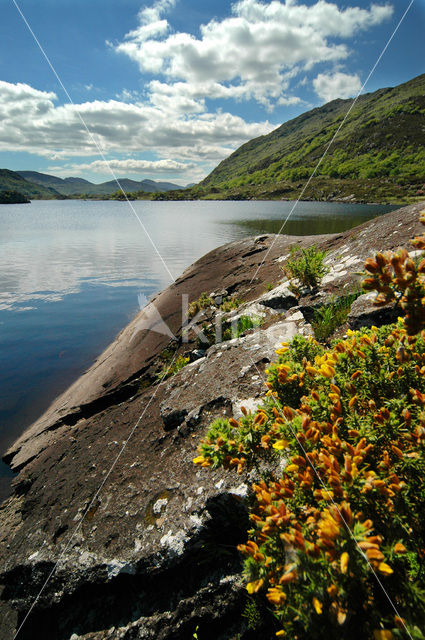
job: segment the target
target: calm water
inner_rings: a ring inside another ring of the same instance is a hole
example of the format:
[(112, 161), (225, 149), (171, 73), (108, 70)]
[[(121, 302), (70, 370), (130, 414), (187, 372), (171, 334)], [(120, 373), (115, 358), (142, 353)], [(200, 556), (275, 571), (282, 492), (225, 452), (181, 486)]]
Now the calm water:
[[(35, 201), (28, 205), (0, 205), (0, 454), (43, 411), (57, 394), (62, 391), (92, 363), (95, 358), (139, 309), (138, 294), (148, 298), (171, 283), (171, 278), (126, 202)], [(226, 242), (264, 232), (277, 232), (294, 203), (278, 202), (133, 202), (134, 207), (174, 277), (178, 277), (187, 266), (207, 252)], [(300, 203), (283, 232), (295, 235), (339, 232), (396, 207), (318, 203)], [(0, 469), (0, 497), (9, 483), (10, 471), (3, 465)]]

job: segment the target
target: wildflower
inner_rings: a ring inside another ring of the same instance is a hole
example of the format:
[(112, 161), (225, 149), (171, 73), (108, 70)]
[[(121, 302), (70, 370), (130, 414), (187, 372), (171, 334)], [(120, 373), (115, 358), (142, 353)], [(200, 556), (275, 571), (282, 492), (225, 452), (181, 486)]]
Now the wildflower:
[(341, 554), (340, 561), (340, 565), (341, 573), (345, 575), (347, 572), (348, 565), (349, 561), (349, 555), (346, 551)]
[(255, 581), (253, 581), (247, 584), (246, 587), (247, 590), (250, 595), (257, 592), (261, 589), (264, 584), (264, 578), (263, 580), (262, 578)]
[(320, 372), (324, 377), (328, 378), (332, 378), (335, 374), (335, 369), (328, 364), (322, 364), (320, 368)]
[(319, 528), (319, 535), (322, 537), (329, 538), (333, 540), (338, 536), (340, 531), (340, 527), (329, 513), (320, 521), (318, 526)]
[(275, 605), (278, 606), (282, 604), (286, 601), (287, 597), (285, 593), (282, 589), (282, 588), (278, 586), (279, 587), (273, 587), (268, 589), (266, 596), (269, 601), (270, 602)]
[(380, 562), (377, 568), (379, 572), (383, 574), (384, 575), (390, 575), (393, 573), (393, 569), (387, 564), (384, 562)]
[(313, 606), (317, 614), (320, 615), (322, 614), (323, 605), (322, 604), (316, 597), (313, 597)]
[(272, 445), (274, 449), (278, 450), (278, 451), (286, 449), (288, 446), (288, 441), (283, 439), (277, 441)]

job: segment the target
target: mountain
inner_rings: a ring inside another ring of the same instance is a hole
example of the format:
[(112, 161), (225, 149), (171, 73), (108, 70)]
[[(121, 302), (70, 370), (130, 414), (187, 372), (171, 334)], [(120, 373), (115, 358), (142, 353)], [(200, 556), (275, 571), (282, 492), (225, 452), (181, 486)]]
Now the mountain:
[(7, 169), (0, 169), (0, 191), (14, 191), (33, 199), (49, 199), (61, 197), (60, 193), (50, 186), (46, 186), (27, 180), (18, 173)]
[[(388, 88), (360, 96), (304, 194), (303, 199), (335, 199), (377, 201), (409, 201), (425, 194), (425, 74), (394, 88)], [(269, 134), (252, 140), (242, 146), (220, 164), (198, 185), (188, 192), (191, 197), (236, 198), (297, 198), (345, 117), (352, 101), (337, 99), (285, 123)]]
[[(37, 184), (47, 187), (53, 188), (58, 192), (67, 196), (83, 194), (90, 195), (110, 195), (120, 190), (115, 180), (110, 181), (99, 184), (95, 184), (84, 179), (76, 177), (71, 177), (63, 179), (52, 175), (31, 171), (18, 171), (20, 176)], [(141, 191), (153, 193), (162, 192), (180, 189), (181, 187), (175, 184), (167, 182), (157, 182), (147, 179), (140, 181), (136, 181), (125, 178), (118, 178), (123, 189), (127, 192), (134, 192)]]

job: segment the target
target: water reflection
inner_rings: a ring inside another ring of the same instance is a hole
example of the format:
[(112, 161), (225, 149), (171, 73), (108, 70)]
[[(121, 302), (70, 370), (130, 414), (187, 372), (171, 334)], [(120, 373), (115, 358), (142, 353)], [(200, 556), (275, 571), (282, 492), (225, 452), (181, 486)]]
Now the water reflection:
[(376, 216), (368, 214), (369, 215), (355, 215), (335, 217), (319, 216), (312, 216), (307, 219), (291, 219), (287, 221), (282, 230), (283, 220), (264, 220), (260, 219), (252, 220), (241, 220), (237, 222), (238, 226), (242, 227), (246, 230), (247, 234), (276, 234), (280, 232), (289, 235), (299, 236), (300, 235), (314, 235), (340, 233), (365, 222)]

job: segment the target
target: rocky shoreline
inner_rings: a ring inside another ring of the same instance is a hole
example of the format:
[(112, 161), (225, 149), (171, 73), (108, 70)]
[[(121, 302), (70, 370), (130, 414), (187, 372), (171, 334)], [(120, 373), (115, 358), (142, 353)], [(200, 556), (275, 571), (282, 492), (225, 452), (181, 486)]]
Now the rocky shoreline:
[[(411, 252), (410, 239), (421, 230), (418, 219), (423, 203), (397, 210), (339, 235), (293, 237), (267, 235), (237, 241), (214, 250), (192, 265), (174, 284), (154, 298), (118, 336), (92, 366), (10, 448), (4, 459), (17, 473), (12, 496), (0, 506), (0, 640), (12, 638), (50, 573), (55, 570), (18, 637), (34, 638), (34, 628), (46, 640), (122, 638), (193, 639), (195, 631), (201, 640), (251, 637), (242, 614), (247, 601), (235, 545), (246, 540), (247, 521), (242, 499), (248, 492), (253, 476), (243, 475), (236, 482), (233, 473), (197, 469), (192, 462), (200, 438), (214, 417), (236, 415), (242, 405), (254, 409), (264, 391), (264, 372), (280, 342), (298, 334), (311, 335), (314, 310), (329, 301), (347, 294), (359, 286), (363, 261), (377, 251), (405, 246)], [(182, 324), (182, 299), (195, 300), (204, 292), (232, 296), (242, 301), (238, 309), (226, 311), (212, 305), (195, 320), (198, 330), (245, 315), (261, 318), (261, 324), (238, 337), (204, 348), (193, 329), (185, 342)], [(316, 296), (303, 292), (297, 297), (289, 288), (282, 269), (292, 247), (315, 244), (326, 251), (329, 269)], [(347, 324), (353, 328), (392, 321), (393, 309), (375, 309), (369, 295), (360, 297), (353, 303)], [(187, 356), (192, 361), (173, 376), (158, 383), (158, 375), (170, 350), (174, 357)]]

